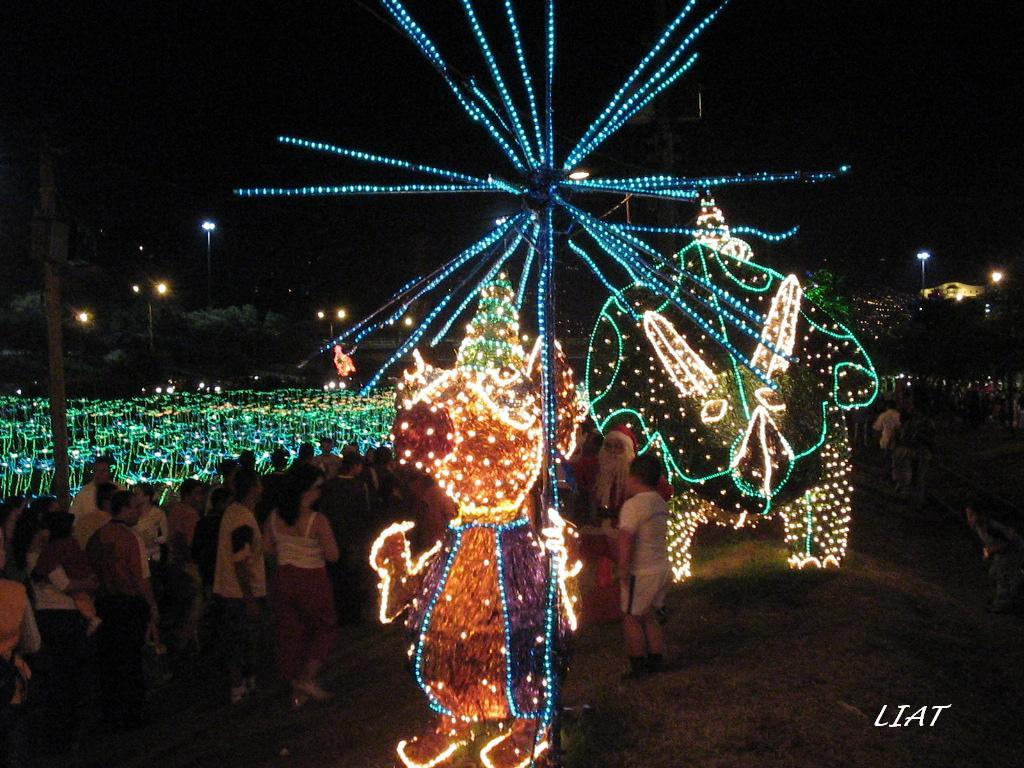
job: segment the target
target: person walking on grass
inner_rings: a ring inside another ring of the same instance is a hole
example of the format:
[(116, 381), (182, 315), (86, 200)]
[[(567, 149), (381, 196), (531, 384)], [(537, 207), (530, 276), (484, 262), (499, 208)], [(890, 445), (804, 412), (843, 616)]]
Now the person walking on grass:
[(983, 544), (983, 559), (990, 563), (990, 576), (995, 585), (995, 595), (988, 609), (994, 613), (1008, 613), (1013, 611), (1024, 580), (1024, 540), (1019, 533), (1005, 525), (991, 519), (987, 513), (981, 510), (978, 504), (973, 501), (964, 506), (967, 523), (978, 536)]
[(623, 679), (638, 679), (659, 671), (663, 663), (664, 645), (663, 632), (655, 612), (663, 607), (670, 579), (670, 567), (667, 544), (668, 522), (668, 507), (658, 488), (662, 473), (661, 461), (655, 455), (642, 455), (631, 462), (626, 483), (627, 500), (622, 505), (619, 517), (618, 563), (625, 642), (631, 668)]
[(275, 646), (279, 671), (291, 685), (293, 707), (301, 706), (308, 700), (325, 701), (333, 696), (317, 684), (317, 674), (333, 648), (337, 635), (337, 621), (332, 587), (326, 564), (338, 562), (339, 552), (329, 521), (316, 510), (321, 494), (322, 479), (314, 467), (299, 467), (291, 474), (277, 509), (271, 513), (265, 526), (264, 539), (267, 554), (277, 557), (271, 592), (275, 626)]

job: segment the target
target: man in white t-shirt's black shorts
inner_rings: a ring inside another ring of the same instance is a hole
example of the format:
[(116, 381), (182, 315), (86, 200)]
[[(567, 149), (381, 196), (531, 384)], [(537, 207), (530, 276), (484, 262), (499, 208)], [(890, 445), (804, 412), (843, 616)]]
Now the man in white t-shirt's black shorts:
[(622, 506), (619, 517), (619, 567), (624, 634), (631, 667), (626, 679), (636, 679), (658, 671), (662, 664), (664, 645), (662, 630), (654, 612), (663, 606), (670, 579), (670, 566), (667, 547), (668, 507), (657, 489), (662, 471), (661, 461), (655, 455), (643, 455), (632, 461), (627, 482), (628, 498)]

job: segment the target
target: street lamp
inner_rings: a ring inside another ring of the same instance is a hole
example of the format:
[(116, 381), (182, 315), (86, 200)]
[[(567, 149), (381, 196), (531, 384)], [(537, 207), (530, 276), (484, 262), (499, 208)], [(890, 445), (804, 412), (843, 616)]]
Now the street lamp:
[[(147, 296), (148, 337), (149, 343), (149, 348), (151, 353), (155, 351), (154, 328), (153, 301), (153, 294), (161, 298), (166, 296), (170, 290), (169, 285), (163, 281), (153, 284), (153, 293)], [(138, 284), (132, 286), (133, 293), (137, 294), (141, 294), (141, 288)]]
[(930, 252), (922, 250), (918, 252), (916, 256), (921, 265), (921, 287), (923, 292), (925, 286), (925, 282), (926, 262), (931, 256)]
[(202, 231), (205, 231), (207, 240), (207, 282), (208, 308), (212, 308), (212, 278), (211, 255), (211, 242), (212, 232), (216, 229), (216, 225), (213, 221), (207, 220), (201, 224)]
[(993, 270), (990, 276), (991, 282), (995, 285), (999, 285), (1004, 277), (1004, 273), (999, 270)]
[(85, 325), (89, 323), (92, 318), (91, 314), (87, 311), (81, 311), (76, 314), (76, 319), (80, 324)]
[[(329, 337), (331, 341), (335, 337), (333, 324), (334, 320), (342, 321), (347, 318), (347, 311), (343, 308), (338, 308), (334, 313), (329, 320)], [(322, 310), (318, 310), (316, 314), (317, 320), (324, 320), (328, 318), (327, 313)]]

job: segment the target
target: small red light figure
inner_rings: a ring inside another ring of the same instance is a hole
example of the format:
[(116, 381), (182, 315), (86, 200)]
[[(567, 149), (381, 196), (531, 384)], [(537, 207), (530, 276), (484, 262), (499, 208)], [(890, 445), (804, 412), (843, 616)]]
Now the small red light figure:
[(351, 356), (345, 353), (341, 345), (334, 346), (334, 356), (333, 360), (338, 376), (342, 378), (348, 377), (356, 372), (356, 367)]

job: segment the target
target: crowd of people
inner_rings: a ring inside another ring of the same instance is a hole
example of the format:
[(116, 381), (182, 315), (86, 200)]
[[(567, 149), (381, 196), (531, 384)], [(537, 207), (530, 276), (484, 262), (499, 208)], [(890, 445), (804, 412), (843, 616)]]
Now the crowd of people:
[[(367, 555), (373, 535), (394, 519), (415, 519), (419, 538), (440, 537), (456, 509), (429, 477), (396, 466), (389, 448), (376, 448), (364, 457), (354, 444), (337, 451), (331, 438), (323, 439), (318, 453), (312, 444), (303, 445), (291, 465), (286, 451), (273, 453), (268, 474), (257, 473), (255, 453), (247, 451), (221, 462), (211, 485), (192, 478), (162, 492), (145, 482), (126, 489), (116, 483), (112, 456), (96, 457), (90, 478), (65, 511), (54, 497), (11, 498), (0, 503), (0, 724), (8, 760), (14, 765), (29, 765), (27, 742), (66, 754), (93, 724), (80, 721), (89, 704), (98, 703), (104, 727), (113, 730), (136, 728), (147, 720), (147, 695), (171, 678), (213, 658), (224, 674), (224, 699), (237, 704), (262, 686), (283, 680), (294, 707), (332, 697), (317, 676), (335, 644), (340, 626), (371, 618), (376, 593)], [(26, 695), (41, 710), (46, 732), (42, 739), (24, 716)]]
[[(387, 446), (363, 455), (354, 444), (337, 451), (330, 437), (319, 445), (302, 444), (293, 461), (283, 449), (269, 456), (269, 472), (259, 473), (253, 451), (222, 460), (211, 484), (189, 478), (172, 490), (143, 483), (125, 489), (116, 483), (113, 457), (96, 457), (91, 477), (65, 511), (53, 497), (10, 498), (0, 503), (0, 728), (11, 765), (29, 765), (24, 699), (36, 700), (47, 733), (35, 742), (61, 754), (72, 749), (88, 725), (79, 719), (87, 704), (97, 702), (107, 729), (133, 728), (146, 721), (147, 694), (200, 659), (216, 659), (223, 674), (223, 699), (235, 705), (277, 679), (285, 683), (292, 707), (333, 697), (319, 675), (336, 642), (340, 626), (372, 619), (376, 590), (367, 556), (373, 536), (393, 521), (414, 520), (412, 547), (421, 552), (443, 537), (447, 524), (458, 514), (454, 503), (428, 475), (396, 465)], [(584, 597), (588, 621), (622, 620), (629, 680), (659, 672), (665, 646), (660, 623), (670, 576), (667, 543), (669, 485), (656, 455), (637, 455), (637, 438), (626, 426), (602, 433), (589, 421), (580, 426), (576, 451), (560, 468), (570, 502), (566, 516), (581, 528), (591, 584)], [(883, 451), (897, 491), (920, 503), (936, 433), (931, 404), (918, 396), (886, 401), (865, 417), (855, 413), (849, 427), (855, 448), (872, 442)], [(966, 520), (980, 539), (996, 585), (993, 611), (1011, 611), (1024, 579), (1024, 541), (1014, 530), (991, 519), (976, 501), (966, 511)]]

